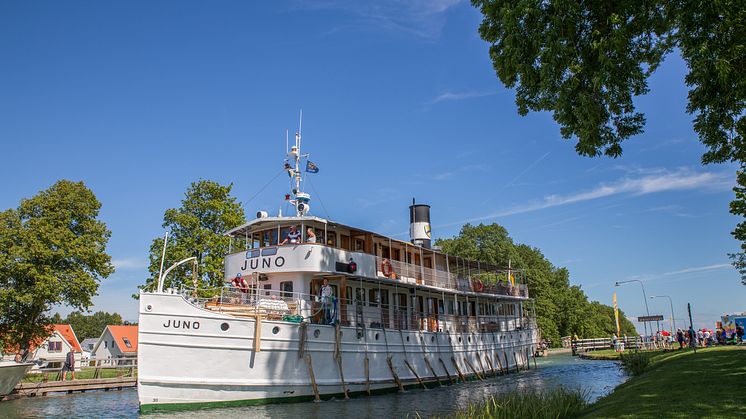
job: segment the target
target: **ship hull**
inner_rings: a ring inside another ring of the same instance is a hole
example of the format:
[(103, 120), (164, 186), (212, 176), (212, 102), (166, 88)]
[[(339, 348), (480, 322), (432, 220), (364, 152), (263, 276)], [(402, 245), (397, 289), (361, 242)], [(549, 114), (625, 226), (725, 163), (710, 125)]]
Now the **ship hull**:
[(396, 391), (400, 388), (476, 377), (526, 367), (534, 350), (538, 332), (532, 329), (497, 332), (452, 333), (394, 329), (342, 327), (240, 318), (210, 311), (191, 304), (182, 295), (170, 294), (142, 293), (140, 303), (138, 366), (138, 393), (141, 410), (212, 406), (224, 406), (310, 400), (318, 396), (323, 399), (338, 396)]

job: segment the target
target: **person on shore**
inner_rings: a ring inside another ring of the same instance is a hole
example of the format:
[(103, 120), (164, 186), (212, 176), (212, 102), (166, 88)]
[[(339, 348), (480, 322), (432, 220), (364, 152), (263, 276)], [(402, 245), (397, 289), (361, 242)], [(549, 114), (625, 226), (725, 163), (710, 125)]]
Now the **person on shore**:
[(697, 333), (693, 328), (691, 325), (689, 329), (688, 328), (689, 346), (692, 348), (696, 348), (697, 344)]
[(65, 360), (62, 371), (62, 381), (65, 381), (67, 378), (67, 372), (71, 372), (72, 376), (71, 379), (75, 381), (75, 354), (72, 348), (67, 354)]
[(743, 338), (745, 333), (744, 328), (744, 327), (739, 325), (739, 326), (736, 327), (736, 331), (735, 333), (737, 336), (737, 343), (739, 344), (743, 343)]
[(676, 339), (679, 344), (679, 349), (683, 349), (684, 345), (684, 334), (682, 330), (681, 329), (677, 329), (676, 335)]

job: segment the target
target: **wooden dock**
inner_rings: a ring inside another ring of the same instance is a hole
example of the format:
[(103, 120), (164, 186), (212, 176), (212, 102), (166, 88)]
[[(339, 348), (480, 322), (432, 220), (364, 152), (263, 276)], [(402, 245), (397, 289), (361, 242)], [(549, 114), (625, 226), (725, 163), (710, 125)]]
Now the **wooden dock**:
[(65, 393), (82, 392), (94, 390), (119, 390), (136, 387), (137, 383), (136, 377), (117, 377), (111, 378), (84, 379), (65, 381), (29, 382), (18, 384), (12, 393), (0, 400), (11, 400), (19, 398), (28, 397), (45, 396), (49, 393)]

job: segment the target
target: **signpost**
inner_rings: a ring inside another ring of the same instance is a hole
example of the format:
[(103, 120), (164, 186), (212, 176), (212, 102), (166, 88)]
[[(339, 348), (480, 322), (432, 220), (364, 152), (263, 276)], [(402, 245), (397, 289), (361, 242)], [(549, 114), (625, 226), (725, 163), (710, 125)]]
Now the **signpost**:
[[(691, 310), (691, 304), (689, 303), (687, 304), (688, 310), (688, 314), (690, 322), (690, 329), (688, 329), (693, 331), (693, 326)], [(690, 336), (690, 340), (695, 340), (696, 343), (696, 335), (694, 336)], [(695, 355), (696, 353), (696, 344), (695, 342), (693, 346), (692, 346), (694, 350)]]
[(651, 315), (647, 316), (644, 316), (638, 317), (638, 322), (649, 322), (660, 321), (664, 319), (663, 315)]

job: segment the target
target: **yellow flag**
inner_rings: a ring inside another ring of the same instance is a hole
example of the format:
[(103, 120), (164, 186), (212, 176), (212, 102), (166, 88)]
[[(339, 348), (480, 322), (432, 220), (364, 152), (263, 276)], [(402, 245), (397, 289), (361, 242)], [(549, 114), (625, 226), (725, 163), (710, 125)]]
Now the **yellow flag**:
[(615, 316), (616, 326), (617, 332), (617, 336), (620, 336), (620, 332), (619, 317), (617, 301), (616, 292), (614, 292), (613, 297), (614, 312)]

